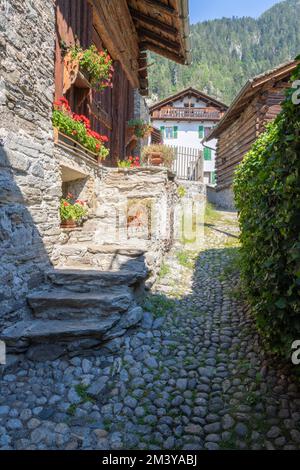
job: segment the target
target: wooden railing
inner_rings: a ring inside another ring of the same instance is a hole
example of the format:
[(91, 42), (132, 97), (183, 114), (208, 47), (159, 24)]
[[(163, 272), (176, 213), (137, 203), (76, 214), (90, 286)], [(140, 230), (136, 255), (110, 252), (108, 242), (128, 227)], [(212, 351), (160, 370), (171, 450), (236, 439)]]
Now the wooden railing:
[(222, 113), (215, 111), (206, 111), (201, 108), (172, 108), (164, 110), (153, 111), (152, 118), (155, 119), (191, 119), (200, 120), (198, 119), (205, 120), (220, 120), (222, 116)]

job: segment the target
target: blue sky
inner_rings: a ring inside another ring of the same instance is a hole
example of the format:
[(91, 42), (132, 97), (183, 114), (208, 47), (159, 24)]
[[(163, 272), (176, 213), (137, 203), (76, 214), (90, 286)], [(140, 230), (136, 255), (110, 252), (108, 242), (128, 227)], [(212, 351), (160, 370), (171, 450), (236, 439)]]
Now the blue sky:
[(273, 5), (280, 2), (280, 0), (189, 0), (190, 6), (190, 17), (191, 23), (195, 23), (199, 21), (203, 21), (211, 19), (236, 16), (240, 17), (245, 16), (257, 17)]

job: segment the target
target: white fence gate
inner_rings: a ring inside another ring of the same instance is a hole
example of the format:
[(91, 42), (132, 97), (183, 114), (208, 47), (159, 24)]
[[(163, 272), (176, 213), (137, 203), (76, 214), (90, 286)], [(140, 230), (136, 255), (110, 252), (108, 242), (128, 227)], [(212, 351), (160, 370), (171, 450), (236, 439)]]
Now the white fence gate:
[(172, 147), (175, 153), (175, 158), (173, 164), (172, 169), (176, 174), (178, 179), (193, 181), (203, 181), (203, 170), (204, 166), (203, 161), (203, 154), (201, 150), (195, 148), (185, 147)]

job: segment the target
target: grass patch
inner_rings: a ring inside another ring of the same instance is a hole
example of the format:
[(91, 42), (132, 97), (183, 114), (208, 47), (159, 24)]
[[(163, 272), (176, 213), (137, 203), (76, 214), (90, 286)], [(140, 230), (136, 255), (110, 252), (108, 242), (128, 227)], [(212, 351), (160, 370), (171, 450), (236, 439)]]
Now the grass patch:
[(207, 203), (205, 207), (205, 221), (207, 221), (214, 222), (219, 220), (220, 218), (220, 213), (216, 210), (214, 205), (210, 203)]
[(169, 266), (165, 263), (162, 263), (158, 277), (159, 281), (160, 280), (164, 278), (169, 274), (170, 274), (171, 270)]
[(233, 435), (228, 439), (226, 440), (222, 440), (219, 445), (220, 445), (220, 449), (225, 450), (236, 450), (237, 448), (236, 444), (236, 440)]
[(256, 405), (259, 401), (259, 397), (254, 393), (256, 392), (249, 392), (246, 397), (246, 403), (252, 406)]
[(184, 186), (179, 186), (177, 192), (177, 193), (179, 197), (180, 198), (181, 198), (185, 197), (186, 193), (186, 190)]
[(181, 252), (177, 252), (176, 255), (177, 260), (181, 266), (186, 268), (189, 269), (194, 269), (195, 265), (195, 261), (192, 256), (192, 253), (187, 251), (179, 251)]
[(95, 401), (87, 392), (87, 388), (88, 390), (89, 386), (82, 384), (77, 384), (75, 387), (76, 392), (81, 399), (81, 403), (91, 402), (94, 403)]
[(143, 306), (144, 310), (150, 311), (153, 315), (155, 317), (160, 317), (164, 316), (170, 311), (175, 308), (175, 305), (173, 300), (163, 295), (157, 294), (153, 295), (148, 295), (145, 299), (143, 303)]
[(77, 405), (75, 404), (71, 404), (67, 410), (67, 413), (68, 415), (73, 417), (75, 414), (77, 409)]

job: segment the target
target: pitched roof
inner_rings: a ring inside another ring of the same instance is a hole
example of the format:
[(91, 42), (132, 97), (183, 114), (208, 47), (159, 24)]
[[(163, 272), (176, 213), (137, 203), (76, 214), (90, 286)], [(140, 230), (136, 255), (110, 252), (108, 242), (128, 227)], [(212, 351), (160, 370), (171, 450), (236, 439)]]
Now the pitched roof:
[(223, 103), (202, 92), (191, 87), (189, 87), (156, 103), (150, 107), (150, 113), (168, 104), (186, 96), (195, 96), (200, 99), (204, 101), (225, 111), (229, 108)]
[(220, 121), (219, 123), (205, 140), (206, 141), (216, 138), (230, 126), (242, 113), (249, 103), (262, 89), (266, 84), (272, 80), (276, 82), (290, 76), (293, 71), (296, 67), (299, 61), (293, 60), (284, 63), (271, 70), (265, 72), (247, 81), (247, 82), (233, 101), (228, 110)]

